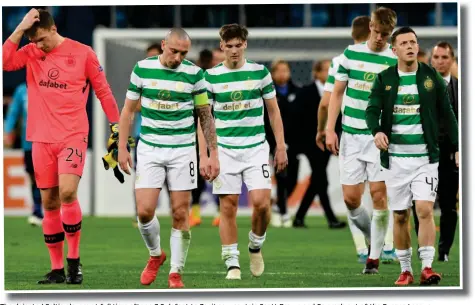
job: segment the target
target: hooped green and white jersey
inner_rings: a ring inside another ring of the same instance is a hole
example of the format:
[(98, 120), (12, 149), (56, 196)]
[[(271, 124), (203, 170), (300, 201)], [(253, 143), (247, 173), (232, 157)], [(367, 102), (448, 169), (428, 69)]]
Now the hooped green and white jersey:
[(324, 86), (324, 91), (331, 92), (332, 94), (333, 90), (335, 81), (335, 75), (338, 69), (340, 57), (343, 55), (341, 53), (340, 55), (333, 58), (332, 59), (328, 73), (328, 76)]
[(407, 73), (398, 71), (400, 78), (397, 98), (393, 110), (392, 128), (389, 146), (389, 152), (390, 156), (399, 157), (415, 157), (428, 162), (428, 152), (427, 145), (425, 141), (421, 122), (419, 97), (416, 80), (416, 72), (411, 72)]
[(130, 82), (126, 97), (132, 100), (141, 99), (141, 111), (142, 121), (140, 131), (140, 140), (150, 146), (175, 148), (195, 145), (195, 124), (193, 114), (193, 110), (196, 103), (194, 97), (199, 94), (206, 92), (203, 70), (186, 59), (175, 69), (170, 69), (161, 64), (159, 56), (153, 56), (138, 62), (131, 73)]
[(265, 142), (265, 134), (263, 113), (264, 109), (263, 100), (273, 98), (276, 94), (272, 79), (268, 69), (264, 66), (248, 60), (245, 63), (240, 69), (229, 69), (222, 63), (205, 72), (205, 77), (210, 103), (214, 105), (214, 113), (218, 145), (225, 148), (238, 149), (249, 148), (257, 146)]
[(343, 112), (342, 127), (343, 131), (352, 134), (365, 134), (370, 135), (371, 133), (367, 126), (365, 119), (365, 111), (367, 107), (372, 86), (377, 74), (385, 70), (390, 66), (397, 64), (397, 58), (393, 53), (389, 43), (383, 52), (375, 52), (370, 50), (366, 42), (363, 43), (348, 46), (340, 58), (338, 70), (335, 76), (335, 80), (348, 82), (343, 102), (345, 106)]

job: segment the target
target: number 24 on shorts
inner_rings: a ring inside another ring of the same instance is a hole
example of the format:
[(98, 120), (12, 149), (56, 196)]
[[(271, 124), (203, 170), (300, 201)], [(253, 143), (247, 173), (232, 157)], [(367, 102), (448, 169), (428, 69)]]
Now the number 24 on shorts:
[(65, 149), (69, 151), (69, 154), (65, 160), (65, 161), (69, 162), (73, 162), (73, 158), (72, 160), (71, 158), (74, 152), (76, 156), (80, 158), (80, 163), (84, 162), (83, 161), (83, 154), (81, 150), (68, 147), (68, 148)]

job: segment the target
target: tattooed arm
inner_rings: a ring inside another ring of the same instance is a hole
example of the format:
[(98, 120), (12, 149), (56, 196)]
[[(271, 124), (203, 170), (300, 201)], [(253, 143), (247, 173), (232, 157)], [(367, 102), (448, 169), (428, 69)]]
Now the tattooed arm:
[(201, 106), (196, 108), (197, 113), (199, 118), (199, 122), (207, 144), (210, 153), (217, 150), (217, 139), (216, 130), (214, 122), (214, 118), (212, 116), (211, 109), (209, 105)]
[[(206, 165), (205, 173), (204, 177), (208, 180), (213, 181), (219, 174), (220, 167), (219, 163), (217, 147), (217, 139), (216, 130), (214, 122), (214, 118), (212, 117), (211, 108), (209, 105), (195, 107), (199, 118), (198, 124), (198, 128), (201, 128), (203, 134), (207, 144), (210, 154), (209, 160)], [(203, 151), (200, 146), (200, 158), (202, 157)], [(200, 137), (200, 134), (197, 136)]]

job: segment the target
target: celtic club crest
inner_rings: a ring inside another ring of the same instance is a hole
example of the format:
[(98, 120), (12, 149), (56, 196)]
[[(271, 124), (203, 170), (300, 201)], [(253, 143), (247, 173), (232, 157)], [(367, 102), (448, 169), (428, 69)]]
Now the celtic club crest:
[(167, 101), (171, 99), (171, 95), (170, 91), (166, 90), (160, 90), (158, 94), (158, 99), (162, 100)]

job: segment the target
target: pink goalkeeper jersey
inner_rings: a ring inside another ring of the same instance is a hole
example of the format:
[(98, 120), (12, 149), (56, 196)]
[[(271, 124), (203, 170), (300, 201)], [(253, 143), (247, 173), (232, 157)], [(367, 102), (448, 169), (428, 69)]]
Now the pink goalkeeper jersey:
[(92, 48), (73, 40), (66, 38), (63, 42), (49, 53), (45, 53), (32, 42), (17, 51), (18, 46), (9, 39), (3, 44), (3, 70), (10, 71), (18, 70), (26, 66), (27, 72), (28, 109), (27, 130), (26, 136), (28, 141), (48, 143), (56, 143), (87, 136), (89, 131), (89, 125), (86, 110), (87, 99), (91, 85), (100, 101), (110, 123), (119, 123), (119, 113), (117, 105), (106, 79), (104, 73)]

